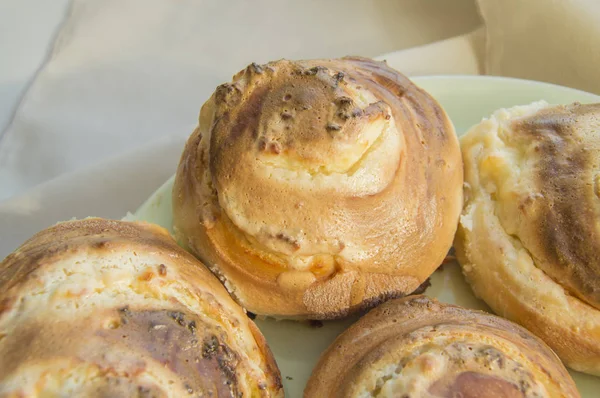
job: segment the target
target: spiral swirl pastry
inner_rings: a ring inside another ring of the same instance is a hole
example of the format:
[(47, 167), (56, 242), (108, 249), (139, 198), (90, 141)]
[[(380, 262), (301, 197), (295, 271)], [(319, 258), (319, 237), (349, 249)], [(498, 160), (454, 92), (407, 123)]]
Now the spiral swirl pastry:
[(0, 263), (0, 397), (283, 397), (283, 392), (278, 369), (262, 335), (214, 276), (193, 257), (178, 247), (165, 230), (155, 226), (98, 219), (88, 219), (63, 223), (38, 233)]
[(304, 398), (323, 397), (384, 397), (505, 398), (580, 397), (570, 376), (556, 355), (540, 340), (521, 327), (504, 319), (482, 312), (440, 303), (424, 296), (411, 296), (389, 301), (374, 309), (338, 337), (322, 355), (309, 380), (304, 394)]
[(234, 76), (232, 83), (221, 85), (201, 109), (199, 125), (186, 144), (177, 173), (173, 194), (174, 226), (179, 241), (208, 264), (238, 301), (251, 312), (279, 317), (324, 319), (342, 316), (353, 310), (373, 305), (382, 299), (411, 293), (437, 268), (451, 245), (462, 203), (462, 163), (455, 131), (443, 109), (432, 97), (383, 63), (361, 58), (346, 58), (333, 60), (279, 61), (260, 66), (253, 64)]
[(553, 106), (540, 102), (529, 105), (498, 111), (468, 132), (461, 141), (465, 165), (465, 205), (456, 241), (457, 253), (465, 274), (475, 292), (498, 314), (521, 324), (540, 337), (573, 369), (600, 376), (600, 183), (600, 104), (584, 105)]

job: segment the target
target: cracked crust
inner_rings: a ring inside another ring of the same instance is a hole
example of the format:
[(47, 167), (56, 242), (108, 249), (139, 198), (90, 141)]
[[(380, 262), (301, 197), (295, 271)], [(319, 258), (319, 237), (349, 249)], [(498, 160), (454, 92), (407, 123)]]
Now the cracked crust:
[(498, 111), (489, 119), (476, 126), (461, 139), (465, 168), (465, 204), (455, 244), (457, 255), (466, 277), (476, 293), (497, 313), (521, 324), (546, 341), (569, 367), (600, 376), (600, 201), (598, 197), (598, 172), (600, 168), (600, 104), (556, 106), (540, 103)]
[(452, 242), (462, 201), (462, 165), (458, 143), (452, 124), (438, 102), (399, 73), (382, 63), (362, 58), (347, 58), (335, 60), (292, 61), (283, 60), (261, 65), (253, 64), (235, 76), (232, 82), (220, 86), (201, 109), (198, 127), (187, 142), (178, 170), (173, 191), (174, 227), (178, 240), (207, 264), (240, 303), (253, 313), (277, 317), (324, 319), (340, 317), (358, 309), (370, 307), (390, 297), (404, 296), (418, 287), (440, 265)]
[(0, 263), (0, 397), (76, 396), (103, 397), (174, 397), (207, 395), (230, 396), (282, 397), (283, 391), (279, 371), (262, 335), (214, 276), (189, 254), (180, 249), (164, 229), (148, 224), (95, 219), (62, 223), (38, 233)]
[(501, 318), (483, 312), (440, 303), (425, 296), (412, 296), (389, 301), (372, 310), (338, 337), (322, 355), (309, 380), (304, 393), (304, 398), (323, 397), (447, 397), (480, 398), (579, 397), (575, 384), (557, 356), (543, 342), (521, 327)]

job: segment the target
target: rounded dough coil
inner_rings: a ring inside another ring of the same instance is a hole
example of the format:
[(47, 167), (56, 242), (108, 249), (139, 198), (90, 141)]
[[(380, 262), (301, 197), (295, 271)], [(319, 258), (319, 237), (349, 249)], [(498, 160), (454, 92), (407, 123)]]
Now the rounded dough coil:
[(187, 397), (208, 396), (231, 397), (283, 397), (283, 390), (278, 369), (262, 335), (240, 306), (234, 302), (216, 278), (192, 256), (179, 248), (164, 229), (148, 224), (123, 222), (99, 219), (87, 219), (62, 223), (38, 233), (0, 263), (0, 397), (84, 396), (89, 397)]
[(570, 368), (600, 376), (600, 224), (599, 173), (600, 167), (600, 104), (551, 106), (543, 101), (531, 105), (499, 110), (467, 133), (461, 140), (465, 169), (465, 203), (455, 243), (458, 258), (464, 273), (474, 290), (497, 314), (521, 324), (545, 341)]
[(304, 394), (304, 398), (323, 397), (421, 397), (426, 398), (445, 397), (480, 398), (579, 397), (575, 384), (557, 356), (541, 341), (523, 328), (504, 319), (483, 312), (440, 303), (424, 296), (410, 296), (389, 301), (372, 310), (338, 337), (322, 355), (307, 384)]
[(451, 121), (436, 101), (401, 74), (382, 63), (362, 58), (348, 58), (331, 60), (292, 61), (282, 60), (262, 65), (252, 64), (236, 75), (231, 83), (221, 85), (201, 109), (198, 126), (187, 142), (178, 169), (173, 192), (174, 227), (178, 240), (205, 262), (243, 306), (254, 313), (278, 317), (324, 319), (340, 317), (358, 309), (370, 307), (387, 298), (405, 295), (413, 291), (438, 267), (451, 245), (462, 203), (462, 165), (459, 146)]

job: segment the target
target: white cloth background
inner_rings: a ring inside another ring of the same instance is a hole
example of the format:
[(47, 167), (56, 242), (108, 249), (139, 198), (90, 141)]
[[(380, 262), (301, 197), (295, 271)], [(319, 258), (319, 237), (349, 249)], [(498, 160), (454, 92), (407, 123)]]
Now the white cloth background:
[(234, 0), (222, 1), (200, 0), (74, 0), (56, 41), (50, 58), (31, 86), (0, 142), (0, 199), (20, 192), (38, 183), (99, 161), (107, 157), (133, 150), (165, 135), (188, 136), (192, 130), (200, 107), (217, 85), (230, 79), (233, 74), (252, 61), (263, 62), (284, 57), (293, 58), (335, 57), (350, 54), (373, 56), (436, 41), (470, 31), (480, 23), (473, 0), (375, 0), (304, 1)]
[[(233, 0), (218, 2), (206, 0), (73, 0), (69, 13), (58, 35), (51, 56), (36, 78), (0, 139), (0, 199), (14, 195), (44, 181), (98, 162), (108, 157), (142, 149), (148, 143), (169, 136), (171, 145), (179, 145), (195, 125), (199, 108), (215, 87), (251, 61), (265, 62), (271, 59), (333, 57), (349, 54), (372, 56), (383, 54), (390, 64), (409, 75), (491, 73), (549, 81), (600, 93), (600, 80), (595, 72), (600, 66), (600, 38), (596, 24), (600, 17), (596, 0), (477, 0), (451, 0), (303, 1)], [(170, 146), (157, 162), (175, 167), (177, 161)], [(156, 143), (148, 153), (157, 156)], [(481, 10), (483, 25), (477, 11), (477, 4)]]
[(549, 82), (600, 94), (600, 0), (478, 0), (485, 23), (487, 36), (487, 47), (485, 57), (485, 73), (493, 75), (502, 75)]

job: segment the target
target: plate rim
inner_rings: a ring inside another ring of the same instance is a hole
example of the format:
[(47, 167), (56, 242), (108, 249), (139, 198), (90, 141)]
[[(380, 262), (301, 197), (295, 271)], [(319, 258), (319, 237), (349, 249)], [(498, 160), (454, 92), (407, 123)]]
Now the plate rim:
[(531, 85), (544, 86), (553, 89), (557, 89), (566, 90), (574, 93), (596, 97), (600, 100), (600, 94), (596, 94), (591, 92), (554, 83), (536, 80), (522, 78), (494, 75), (480, 75), (458, 74), (452, 75), (438, 74), (436, 75), (418, 75), (408, 76), (409, 80), (427, 81), (455, 79), (460, 80), (468, 80), (472, 81), (477, 80), (493, 81), (498, 82), (506, 82)]

